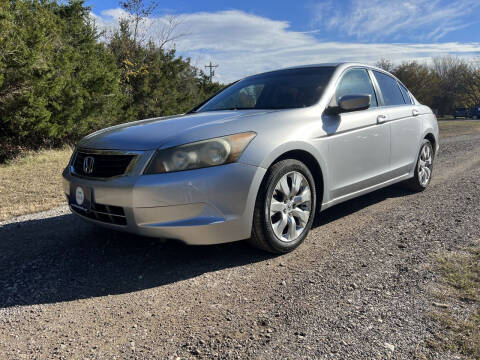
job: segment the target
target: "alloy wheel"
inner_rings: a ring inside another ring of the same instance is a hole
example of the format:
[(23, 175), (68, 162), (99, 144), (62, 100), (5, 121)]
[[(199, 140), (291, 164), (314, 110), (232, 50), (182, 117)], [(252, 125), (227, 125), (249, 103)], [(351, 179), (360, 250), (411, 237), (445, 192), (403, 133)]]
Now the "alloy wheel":
[(422, 147), (418, 163), (418, 180), (422, 186), (426, 186), (430, 180), (432, 174), (433, 154), (431, 145), (428, 143)]
[(269, 217), (272, 228), (276, 236), (283, 242), (291, 242), (298, 238), (304, 231), (309, 221), (311, 214), (311, 190), (308, 182), (304, 175), (296, 171), (292, 171), (282, 176), (276, 185), (269, 205)]

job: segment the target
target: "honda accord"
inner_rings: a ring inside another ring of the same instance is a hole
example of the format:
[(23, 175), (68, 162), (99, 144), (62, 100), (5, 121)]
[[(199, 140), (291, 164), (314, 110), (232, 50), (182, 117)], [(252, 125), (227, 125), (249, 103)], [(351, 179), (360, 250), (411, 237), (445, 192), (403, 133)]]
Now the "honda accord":
[(435, 155), (438, 150), (438, 127), (436, 118), (430, 108), (419, 103), (401, 81), (382, 69), (355, 63), (340, 63), (303, 66), (273, 71), (247, 77), (227, 87), (186, 114), (143, 120), (114, 126), (88, 135), (79, 142), (64, 173), (64, 189), (72, 212), (89, 221), (111, 228), (148, 236), (177, 239), (189, 244), (214, 244), (246, 239), (256, 247), (275, 253), (283, 253), (293, 250), (304, 241), (316, 216), (331, 206), (389, 185), (400, 182), (417, 192), (424, 190), (431, 180)]

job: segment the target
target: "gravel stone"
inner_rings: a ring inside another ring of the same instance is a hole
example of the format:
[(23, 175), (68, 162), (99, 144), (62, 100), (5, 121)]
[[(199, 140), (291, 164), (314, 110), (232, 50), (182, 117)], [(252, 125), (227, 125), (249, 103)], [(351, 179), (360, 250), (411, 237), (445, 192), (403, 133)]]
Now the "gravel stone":
[(191, 247), (172, 241), (161, 241), (105, 230), (84, 222), (72, 215), (66, 207), (20, 217), (0, 223), (0, 359), (196, 359), (432, 359), (445, 360), (454, 358), (456, 354), (436, 353), (427, 342), (439, 325), (429, 316), (435, 300), (431, 290), (438, 278), (429, 268), (439, 251), (459, 251), (480, 239), (480, 135), (468, 135), (443, 139), (436, 161), (432, 183), (425, 192), (414, 194), (398, 187), (389, 187), (333, 207), (322, 213), (316, 226), (301, 247), (294, 252), (280, 257), (257, 251), (242, 242), (211, 246)]

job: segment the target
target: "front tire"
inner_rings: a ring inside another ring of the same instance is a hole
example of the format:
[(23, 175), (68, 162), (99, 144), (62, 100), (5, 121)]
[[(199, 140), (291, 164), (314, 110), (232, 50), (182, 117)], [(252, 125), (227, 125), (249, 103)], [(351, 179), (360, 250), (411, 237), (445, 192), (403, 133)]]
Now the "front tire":
[(299, 246), (305, 239), (312, 225), (315, 216), (316, 200), (315, 182), (311, 173), (307, 166), (298, 160), (288, 159), (275, 163), (269, 170), (258, 194), (254, 212), (252, 235), (249, 241), (251, 245), (266, 251), (279, 254), (290, 252)]
[(414, 177), (406, 181), (404, 184), (410, 189), (417, 192), (424, 191), (428, 186), (431, 180), (433, 173), (434, 152), (433, 147), (431, 143), (428, 139), (424, 139), (421, 146), (414, 172)]

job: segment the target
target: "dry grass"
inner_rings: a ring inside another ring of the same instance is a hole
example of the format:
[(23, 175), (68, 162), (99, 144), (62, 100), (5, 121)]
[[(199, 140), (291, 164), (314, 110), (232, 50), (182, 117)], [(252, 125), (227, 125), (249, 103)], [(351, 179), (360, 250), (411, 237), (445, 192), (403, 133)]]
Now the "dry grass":
[(441, 120), (437, 123), (439, 123), (439, 130), (441, 138), (452, 136), (463, 135), (476, 134), (480, 134), (480, 120), (467, 120), (469, 121), (461, 120)]
[(46, 210), (62, 204), (66, 203), (65, 197), (62, 190), (61, 175), (62, 171), (68, 163), (72, 150), (68, 148), (60, 150), (46, 150), (35, 153), (31, 153), (0, 166), (0, 221), (20, 215)]
[(429, 343), (434, 349), (448, 351), (462, 355), (472, 359), (480, 359), (480, 245), (459, 253), (450, 253), (444, 254), (439, 257), (436, 271), (442, 275), (441, 292), (437, 292), (437, 296), (444, 306), (438, 307), (432, 312), (432, 316), (438, 323), (441, 329)]

